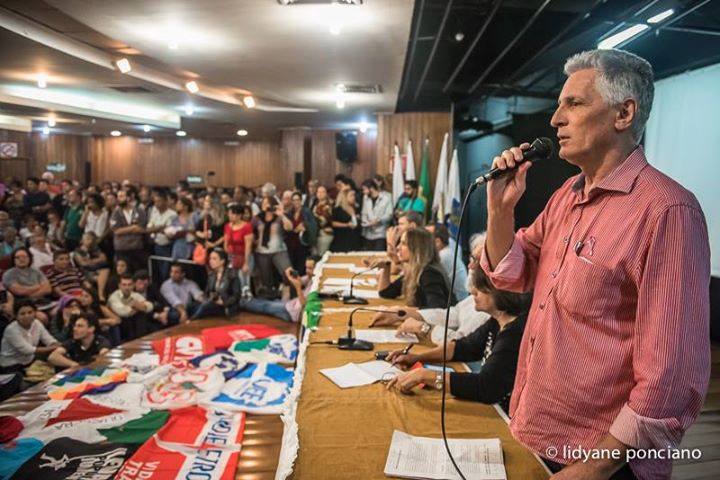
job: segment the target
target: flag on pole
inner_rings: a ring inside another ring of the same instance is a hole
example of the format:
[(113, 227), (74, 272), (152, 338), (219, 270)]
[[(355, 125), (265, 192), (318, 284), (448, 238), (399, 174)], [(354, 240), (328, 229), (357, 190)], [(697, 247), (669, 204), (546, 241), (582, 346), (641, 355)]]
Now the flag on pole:
[(404, 190), (404, 182), (402, 168), (402, 163), (399, 149), (397, 143), (394, 146), (392, 190), (393, 202), (396, 206), (398, 201)]
[(415, 170), (414, 159), (411, 140), (407, 141), (405, 153), (406, 157), (406, 167), (405, 180), (416, 180), (416, 175)]
[(461, 206), (461, 193), (459, 171), (459, 165), (457, 149), (454, 149), (448, 175), (447, 189), (446, 194), (445, 213), (449, 215), (448, 229), (453, 238), (458, 238), (458, 229), (460, 218), (459, 218)]
[(439, 223), (444, 223), (446, 211), (445, 208), (447, 191), (448, 179), (447, 153), (449, 133), (445, 133), (438, 163), (435, 188), (433, 197), (432, 212), (432, 219), (436, 220)]
[(421, 165), (420, 177), (418, 182), (419, 186), (418, 198), (422, 199), (424, 201), (425, 211), (425, 220), (427, 220), (429, 208), (428, 207), (431, 201), (430, 181), (429, 168), (429, 138), (426, 137), (424, 144)]

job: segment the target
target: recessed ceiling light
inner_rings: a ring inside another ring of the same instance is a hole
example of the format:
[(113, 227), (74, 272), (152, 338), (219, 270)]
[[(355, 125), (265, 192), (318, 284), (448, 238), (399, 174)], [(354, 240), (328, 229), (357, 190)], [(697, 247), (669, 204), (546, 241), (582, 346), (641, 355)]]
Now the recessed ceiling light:
[(130, 72), (132, 69), (129, 61), (127, 58), (123, 58), (115, 62), (116, 65), (120, 72), (124, 74)]
[(338, 109), (343, 109), (345, 106), (345, 99), (343, 98), (338, 98), (336, 102), (336, 105)]
[(177, 43), (175, 42), (172, 42), (168, 43), (168, 48), (171, 50), (178, 50), (179, 47)]
[(186, 115), (191, 116), (194, 114), (194, 106), (189, 104), (184, 107), (184, 112), (185, 110)]
[(122, 135), (122, 133), (118, 130), (114, 130), (110, 132), (111, 136), (118, 137)]
[(185, 86), (190, 93), (197, 93), (199, 90), (198, 84), (194, 81), (190, 81), (185, 84)]
[(43, 73), (41, 73), (37, 75), (37, 86), (40, 88), (46, 88), (47, 86), (47, 75)]
[(50, 128), (46, 126), (47, 127), (43, 127), (42, 132), (45, 136), (46, 135), (50, 134)]
[(459, 43), (460, 42), (462, 42), (465, 36), (463, 32), (457, 32), (454, 36), (455, 41)]
[(363, 121), (360, 124), (359, 129), (361, 133), (366, 133), (368, 126), (367, 122)]
[(150, 132), (151, 128), (150, 125), (146, 125), (148, 124), (144, 125), (143, 126), (143, 131), (147, 133)]
[(659, 23), (671, 16), (675, 13), (674, 9), (668, 9), (652, 17), (647, 20), (648, 23), (653, 24)]
[(241, 129), (237, 131), (237, 135), (242, 136), (246, 136), (248, 135), (248, 131), (244, 129)]
[(243, 97), (243, 102), (246, 107), (249, 108), (254, 108), (256, 105), (255, 98), (250, 95)]
[(52, 116), (48, 118), (48, 122), (47, 123), (49, 127), (55, 127), (56, 125), (56, 119)]
[(342, 30), (341, 26), (337, 25), (332, 25), (334, 26), (330, 26), (329, 31), (332, 35), (340, 35)]
[(338, 92), (344, 92), (347, 90), (346, 85), (342, 83), (338, 83), (335, 87)]
[(178, 137), (184, 137), (188, 134), (186, 132), (182, 130), (179, 130), (175, 132)]

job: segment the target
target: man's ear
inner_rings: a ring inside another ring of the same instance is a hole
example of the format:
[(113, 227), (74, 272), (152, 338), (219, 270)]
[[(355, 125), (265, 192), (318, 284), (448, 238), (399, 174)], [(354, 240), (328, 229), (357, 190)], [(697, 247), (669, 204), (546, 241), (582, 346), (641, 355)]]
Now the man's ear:
[(616, 114), (615, 123), (615, 128), (619, 131), (623, 131), (631, 128), (633, 122), (637, 120), (637, 102), (633, 99), (625, 99), (619, 106)]

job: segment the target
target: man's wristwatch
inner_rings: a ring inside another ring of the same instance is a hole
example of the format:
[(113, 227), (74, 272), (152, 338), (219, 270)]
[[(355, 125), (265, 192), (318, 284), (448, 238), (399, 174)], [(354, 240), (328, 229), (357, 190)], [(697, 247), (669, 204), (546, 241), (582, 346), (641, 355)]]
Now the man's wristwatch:
[(442, 373), (437, 373), (435, 377), (434, 388), (437, 390), (442, 390), (444, 382), (444, 377)]
[(424, 323), (421, 328), (421, 333), (422, 335), (426, 335), (431, 331), (432, 327), (429, 323)]

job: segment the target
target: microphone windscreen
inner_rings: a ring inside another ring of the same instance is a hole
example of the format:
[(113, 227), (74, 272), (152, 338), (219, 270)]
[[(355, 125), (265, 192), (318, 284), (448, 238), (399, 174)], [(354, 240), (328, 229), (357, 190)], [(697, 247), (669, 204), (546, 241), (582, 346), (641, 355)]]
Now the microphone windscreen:
[(406, 311), (401, 309), (397, 311), (397, 315), (400, 317), (404, 317), (407, 313)]

